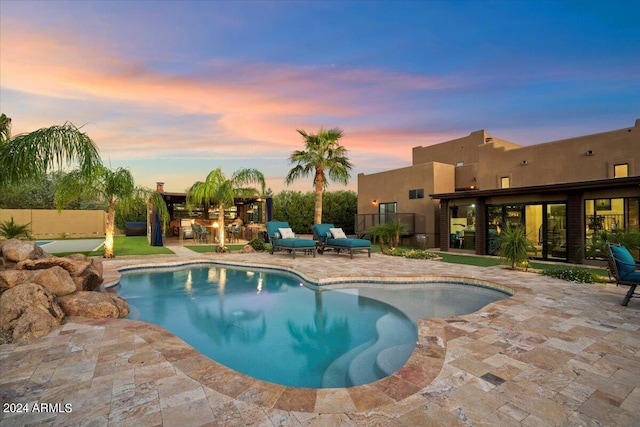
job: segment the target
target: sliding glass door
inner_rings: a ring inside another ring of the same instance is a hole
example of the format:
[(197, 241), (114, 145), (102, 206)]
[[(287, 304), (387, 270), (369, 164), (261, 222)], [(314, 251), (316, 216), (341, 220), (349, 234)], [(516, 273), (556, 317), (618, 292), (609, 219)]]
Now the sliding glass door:
[(516, 204), (488, 206), (487, 213), (488, 227), (487, 246), (487, 254), (496, 255), (499, 244), (499, 237), (505, 224), (509, 224), (511, 227), (522, 226), (529, 242), (528, 254), (530, 258), (557, 260), (567, 260), (566, 245), (566, 203), (541, 203), (539, 204)]

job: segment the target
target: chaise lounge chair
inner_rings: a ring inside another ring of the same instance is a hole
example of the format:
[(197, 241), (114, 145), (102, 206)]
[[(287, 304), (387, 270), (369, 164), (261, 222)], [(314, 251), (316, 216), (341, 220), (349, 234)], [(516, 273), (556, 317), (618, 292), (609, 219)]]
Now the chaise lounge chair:
[(349, 252), (351, 259), (355, 251), (367, 250), (369, 258), (371, 255), (371, 242), (365, 239), (347, 238), (341, 228), (337, 228), (332, 224), (316, 224), (312, 227), (314, 232), (314, 233), (320, 243), (320, 247), (319, 251), (321, 254), (328, 249), (333, 249), (338, 253), (343, 250)]
[(636, 287), (640, 284), (640, 261), (635, 261), (627, 248), (619, 244), (607, 244), (609, 251), (609, 272), (615, 277), (617, 285), (631, 286), (625, 297), (621, 305), (626, 306), (631, 298), (639, 298), (640, 294), (635, 294)]
[(289, 225), (288, 222), (269, 221), (265, 224), (271, 245), (270, 253), (273, 254), (275, 250), (286, 250), (292, 253), (295, 259), (295, 251), (302, 251), (308, 254), (310, 250), (315, 258), (316, 254), (316, 240), (296, 238)]

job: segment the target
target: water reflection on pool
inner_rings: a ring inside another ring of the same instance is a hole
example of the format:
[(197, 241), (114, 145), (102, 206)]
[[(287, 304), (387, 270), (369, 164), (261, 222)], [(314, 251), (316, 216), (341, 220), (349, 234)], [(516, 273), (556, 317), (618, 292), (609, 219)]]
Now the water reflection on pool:
[[(271, 271), (209, 265), (200, 265), (166, 270), (148, 270), (122, 274), (119, 294), (128, 301), (131, 311), (129, 317), (156, 324), (174, 333), (203, 354), (224, 365), (255, 378), (289, 386), (321, 388), (328, 387), (346, 387), (368, 383), (391, 374), (404, 365), (412, 352), (417, 338), (417, 329), (412, 318), (423, 317), (420, 313), (434, 301), (438, 305), (451, 299), (447, 292), (456, 294), (455, 285), (435, 286), (429, 294), (429, 289), (388, 291), (379, 289), (352, 289), (315, 291), (306, 287), (293, 275)], [(470, 312), (505, 296), (500, 292), (466, 286), (469, 290), (478, 289), (479, 296), (469, 298), (473, 303)], [(393, 305), (386, 303), (395, 299)]]

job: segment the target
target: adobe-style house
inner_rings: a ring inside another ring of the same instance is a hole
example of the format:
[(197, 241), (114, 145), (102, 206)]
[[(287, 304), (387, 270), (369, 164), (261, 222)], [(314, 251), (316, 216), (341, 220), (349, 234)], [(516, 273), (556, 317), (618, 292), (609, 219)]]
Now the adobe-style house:
[(633, 127), (530, 146), (523, 146), (494, 137), (483, 130), (473, 132), (468, 136), (431, 146), (413, 148), (413, 164), (407, 167), (378, 173), (358, 175), (358, 214), (356, 220), (356, 233), (365, 234), (371, 226), (398, 218), (407, 225), (404, 239), (429, 247), (438, 247), (444, 251), (465, 251), (481, 255), (495, 254), (497, 237), (506, 223), (524, 226), (528, 238), (533, 244), (530, 257), (542, 259), (581, 262), (585, 245), (597, 230), (637, 229), (640, 225), (640, 118)]

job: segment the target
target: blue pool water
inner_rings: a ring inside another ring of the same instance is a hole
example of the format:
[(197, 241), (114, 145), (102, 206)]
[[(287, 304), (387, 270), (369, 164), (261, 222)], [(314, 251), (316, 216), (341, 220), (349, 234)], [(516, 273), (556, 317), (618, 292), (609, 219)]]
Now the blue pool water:
[[(333, 387), (346, 387), (368, 383), (391, 374), (404, 365), (412, 353), (417, 337), (416, 324), (403, 311), (377, 299), (361, 295), (357, 289), (315, 291), (304, 286), (294, 276), (261, 270), (254, 271), (211, 265), (199, 265), (166, 271), (150, 270), (123, 274), (118, 293), (128, 301), (131, 311), (129, 318), (138, 319), (159, 325), (178, 336), (208, 357), (235, 370), (259, 379), (289, 386), (320, 388)], [(416, 290), (412, 290), (409, 305), (415, 302)], [(505, 296), (493, 296), (490, 302)]]

